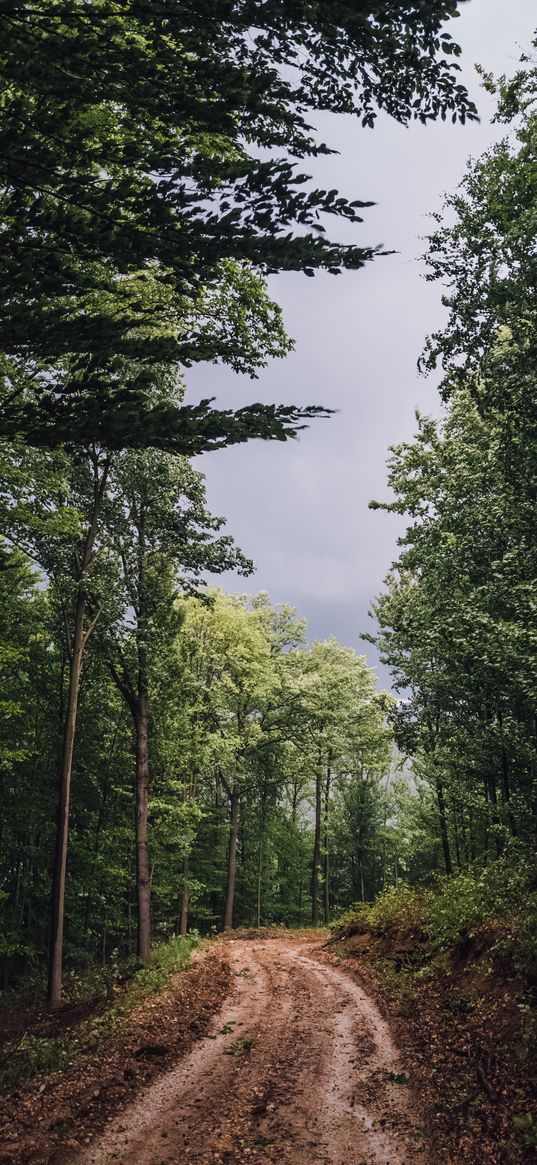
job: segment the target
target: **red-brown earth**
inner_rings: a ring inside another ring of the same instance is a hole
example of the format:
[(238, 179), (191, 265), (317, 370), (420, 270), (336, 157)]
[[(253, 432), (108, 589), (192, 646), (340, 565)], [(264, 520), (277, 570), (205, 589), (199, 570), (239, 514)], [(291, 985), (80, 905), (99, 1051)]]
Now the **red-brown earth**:
[(410, 1085), (389, 1026), (371, 996), (309, 934), (219, 941), (196, 958), (192, 969), (177, 977), (166, 992), (139, 1007), (124, 1031), (99, 1058), (72, 1072), (47, 1078), (44, 1087), (31, 1082), (15, 1090), (4, 1106), (4, 1149), (0, 1161), (92, 1165), (113, 1161), (127, 1165), (207, 1165), (218, 1162), (270, 1165), (430, 1165), (432, 1158), (420, 1117), (420, 1105)]

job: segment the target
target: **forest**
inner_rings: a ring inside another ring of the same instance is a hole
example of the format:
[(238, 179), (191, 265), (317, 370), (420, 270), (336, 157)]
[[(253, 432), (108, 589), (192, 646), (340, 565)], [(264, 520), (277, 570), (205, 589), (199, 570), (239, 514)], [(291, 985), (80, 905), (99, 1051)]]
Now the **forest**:
[[(354, 647), (311, 637), (301, 611), (258, 588), (248, 546), (239, 549), (222, 516), (211, 513), (196, 456), (255, 439), (288, 442), (331, 414), (332, 404), (251, 404), (232, 410), (189, 395), (189, 368), (215, 362), (252, 378), (293, 349), (270, 277), (280, 272), (355, 271), (381, 259), (380, 248), (337, 241), (367, 218), (370, 203), (313, 187), (302, 167), (331, 151), (312, 124), (318, 111), (354, 115), (370, 131), (380, 113), (399, 122), (472, 121), (479, 115), (456, 71), (460, 49), (443, 26), (463, 5), (450, 0), (349, 3), (138, 0), (1, 0), (0, 208), (3, 259), (0, 285), (0, 1006), (25, 1010), (20, 1033), (8, 1026), (0, 1078), (10, 1090), (34, 1009), (45, 1027), (97, 990), (112, 994), (198, 946), (211, 950), (219, 933), (318, 935), (373, 952), (373, 972), (402, 1009), (421, 990), (422, 1025), (476, 1023), (475, 1067), (478, 1094), (453, 1084), (451, 1117), (439, 1113), (436, 1146), (450, 1163), (530, 1161), (537, 1145), (534, 1069), (537, 1046), (537, 417), (536, 370), (537, 41), (510, 78), (480, 74), (506, 136), (469, 165), (461, 186), (447, 197), (426, 240), (426, 271), (445, 307), (444, 327), (424, 340), (420, 372), (439, 377), (439, 398), (430, 416), (417, 413), (414, 438), (391, 446), (386, 469), (390, 500), (369, 504), (405, 520), (395, 560)], [(60, 1116), (47, 1146), (10, 1147), (5, 1162), (49, 1161)], [(23, 1069), (39, 1082), (46, 1069), (39, 1026)], [(486, 989), (455, 978), (473, 955), (488, 967)], [(366, 655), (373, 644), (393, 681), (382, 691)], [(191, 1159), (269, 1162), (233, 1145), (228, 1155)], [(494, 1027), (512, 1056), (505, 1066), (494, 1042)], [(235, 592), (221, 589), (219, 575), (236, 574)], [(371, 1161), (403, 1163), (393, 1147)]]

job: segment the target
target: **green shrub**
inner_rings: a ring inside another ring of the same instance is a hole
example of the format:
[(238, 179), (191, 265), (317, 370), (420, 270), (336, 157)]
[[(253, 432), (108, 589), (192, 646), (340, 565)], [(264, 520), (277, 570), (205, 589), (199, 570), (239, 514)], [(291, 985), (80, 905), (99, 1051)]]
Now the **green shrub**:
[(397, 887), (392, 888), (379, 896), (370, 909), (370, 923), (373, 930), (379, 934), (404, 933), (418, 935), (423, 934), (427, 923), (434, 893), (428, 888), (412, 887), (402, 883)]
[(0, 1087), (10, 1087), (22, 1078), (27, 1078), (56, 1071), (69, 1064), (69, 1049), (65, 1040), (60, 1037), (54, 1038), (48, 1038), (35, 1036), (25, 1033), (20, 1040), (11, 1051), (9, 1057), (0, 1069)]
[(433, 954), (453, 949), (463, 937), (474, 935), (478, 929), (488, 926), (496, 932), (496, 939), (491, 949), (493, 959), (507, 959), (518, 973), (531, 979), (537, 978), (537, 868), (534, 857), (520, 844), (513, 842), (503, 856), (491, 862), (484, 868), (472, 867), (455, 875), (439, 878), (434, 888), (413, 887), (403, 884), (380, 895), (373, 904), (360, 904), (350, 909), (335, 926), (351, 926), (356, 930), (369, 930), (378, 936), (401, 935), (427, 938)]
[(194, 932), (185, 937), (176, 937), (160, 945), (154, 949), (149, 964), (141, 967), (134, 973), (127, 996), (135, 1002), (140, 998), (144, 998), (163, 989), (171, 976), (185, 969), (189, 961), (192, 950), (199, 945), (199, 936)]

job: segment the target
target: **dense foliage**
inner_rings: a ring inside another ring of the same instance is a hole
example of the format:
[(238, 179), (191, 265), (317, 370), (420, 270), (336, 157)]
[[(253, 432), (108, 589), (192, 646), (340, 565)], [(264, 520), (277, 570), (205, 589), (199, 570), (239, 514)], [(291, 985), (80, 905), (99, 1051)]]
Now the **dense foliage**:
[[(323, 919), (356, 892), (371, 895), (382, 883), (379, 840), (383, 828), (384, 781), (391, 762), (390, 732), (384, 726), (386, 699), (376, 694), (373, 678), (363, 659), (333, 641), (308, 648), (303, 643), (304, 626), (289, 607), (272, 608), (264, 593), (253, 600), (216, 591), (201, 598), (173, 593), (160, 554), (151, 563), (149, 622), (142, 641), (148, 657), (144, 685), (151, 708), (149, 719), (149, 845), (153, 936), (170, 937), (188, 923), (205, 931), (222, 924), (227, 903), (230, 923), (308, 923), (312, 914), (312, 855), (318, 865), (315, 906)], [(47, 941), (50, 889), (48, 872), (53, 849), (57, 759), (65, 691), (66, 647), (55, 583), (43, 587), (15, 551), (4, 558), (4, 675), (11, 685), (10, 734), (2, 739), (2, 963), (5, 983), (42, 967)], [(135, 692), (140, 647), (137, 598), (129, 590), (130, 614), (116, 621), (104, 614), (88, 645), (74, 756), (66, 908), (66, 964), (74, 968), (136, 951), (136, 840), (133, 824), (137, 723), (129, 708), (133, 679)], [(123, 578), (121, 560), (132, 548), (107, 546), (109, 581), (117, 552), (118, 590), (107, 598), (121, 612)], [(169, 604), (167, 619), (157, 618), (163, 593)], [(316, 818), (316, 787), (323, 789)], [(316, 824), (322, 841), (315, 852)]]
[(217, 359), (252, 375), (270, 357), (288, 350), (278, 308), (267, 296), (262, 276), (271, 271), (358, 268), (373, 256), (374, 248), (329, 241), (323, 220), (343, 219), (354, 226), (365, 203), (313, 188), (299, 166), (303, 159), (328, 151), (307, 121), (318, 109), (353, 113), (372, 126), (379, 108), (400, 120), (476, 116), (463, 86), (457, 84), (456, 45), (441, 26), (459, 8), (455, 0), (351, 3), (181, 2), (123, 3), (119, 0), (47, 0), (40, 4), (3, 0), (0, 6), (0, 71), (4, 82), (0, 119), (0, 208), (4, 260), (0, 282), (0, 349), (5, 355), (2, 433), (43, 445), (95, 439), (114, 446), (155, 444), (184, 454), (255, 436), (286, 437), (316, 410), (254, 404), (235, 413), (212, 410), (208, 401), (187, 408), (176, 401), (162, 411), (148, 390), (155, 381), (154, 366)]
[[(429, 340), (428, 363), (442, 362), (445, 414), (437, 421), (419, 416), (416, 439), (392, 449), (389, 480), (396, 498), (386, 508), (409, 518), (401, 553), (373, 610), (379, 625), (377, 640), (384, 658), (393, 669), (400, 697), (393, 717), (399, 746), (414, 759), (417, 784), (432, 791), (446, 872), (502, 853), (509, 839), (517, 838), (534, 848), (537, 829), (537, 674), (536, 577), (535, 343), (536, 331), (535, 264), (535, 206), (537, 201), (535, 71), (528, 66), (510, 82), (500, 81), (498, 118), (514, 122), (516, 132), (471, 166), (459, 192), (448, 200), (446, 218), (431, 238), (428, 259), (431, 276), (444, 282), (449, 313), (446, 329)], [(418, 857), (418, 875), (425, 873), (420, 845), (409, 857), (410, 869)], [(436, 868), (430, 851), (424, 867)]]
[(235, 411), (184, 402), (183, 369), (196, 361), (220, 361), (249, 376), (292, 346), (264, 281), (271, 272), (359, 269), (376, 249), (329, 239), (328, 222), (359, 224), (366, 203), (314, 188), (300, 163), (329, 151), (309, 122), (318, 110), (353, 114), (371, 128), (380, 109), (400, 121), (474, 117), (476, 112), (457, 76), (458, 47), (443, 28), (459, 7), (456, 0), (349, 3), (159, 2), (0, 0), (0, 217), (4, 263), (0, 277), (1, 471), (3, 676), (1, 900), (6, 923), (1, 942), (6, 977), (42, 957), (49, 933), (49, 1001), (60, 1003), (65, 918), (68, 954), (76, 961), (125, 946), (147, 961), (154, 930), (186, 929), (189, 916), (200, 922), (304, 917), (308, 895), (314, 923), (350, 892), (371, 893), (386, 878), (389, 842), (376, 854), (374, 838), (389, 835), (390, 799), (382, 782), (391, 761), (384, 711), (364, 662), (332, 642), (306, 650), (293, 614), (205, 592), (205, 573), (252, 569), (205, 507), (203, 484), (184, 457), (255, 437), (286, 440), (326, 408), (252, 404)]

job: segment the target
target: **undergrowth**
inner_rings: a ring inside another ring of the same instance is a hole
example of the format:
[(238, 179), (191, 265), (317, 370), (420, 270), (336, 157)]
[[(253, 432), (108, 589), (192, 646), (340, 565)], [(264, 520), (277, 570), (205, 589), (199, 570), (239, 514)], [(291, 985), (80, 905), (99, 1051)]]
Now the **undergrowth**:
[[(449, 1128), (465, 1141), (473, 1135), (479, 1142), (488, 1128), (489, 1145), (503, 1137), (503, 1151), (490, 1160), (523, 1163), (537, 1160), (537, 1119), (534, 1100), (535, 1065), (537, 1053), (537, 861), (522, 845), (513, 844), (501, 857), (483, 867), (474, 866), (449, 877), (440, 877), (434, 886), (416, 887), (403, 884), (384, 893), (373, 903), (355, 905), (333, 925), (339, 952), (350, 954), (353, 947), (347, 945), (353, 936), (363, 935), (375, 972), (404, 1019), (416, 1019), (433, 1033), (427, 1051), (426, 1081), (430, 1078), (430, 1063), (437, 1061), (438, 1111), (448, 1113)], [(439, 1023), (442, 1031), (453, 1031), (459, 1053), (451, 1058), (451, 1067), (435, 1041)], [(446, 1071), (452, 1072), (446, 1085)], [(483, 1080), (491, 1092), (484, 1092)]]
[(537, 866), (534, 857), (521, 847), (513, 846), (504, 855), (483, 868), (472, 867), (451, 876), (439, 878), (433, 887), (418, 887), (402, 884), (385, 892), (372, 903), (360, 903), (350, 908), (334, 925), (335, 930), (345, 927), (355, 931), (370, 931), (378, 937), (396, 937), (410, 939), (427, 944), (433, 956), (460, 947), (462, 941), (475, 939), (479, 933), (489, 931), (493, 940), (490, 947), (491, 958), (510, 964), (516, 973), (531, 980), (537, 977)]
[(71, 1003), (95, 1000), (96, 988), (101, 990), (100, 1007), (81, 1022), (65, 1031), (57, 1033), (54, 1026), (55, 1016), (51, 1016), (50, 1027), (36, 1034), (26, 1031), (22, 1037), (6, 1045), (0, 1065), (0, 1088), (11, 1087), (21, 1079), (44, 1075), (70, 1067), (83, 1056), (95, 1051), (105, 1043), (132, 1011), (146, 999), (164, 989), (171, 977), (187, 967), (193, 948), (199, 945), (199, 938), (195, 933), (185, 938), (175, 938), (155, 948), (148, 964), (141, 966), (135, 959), (84, 976), (70, 975), (68, 982), (67, 998)]

